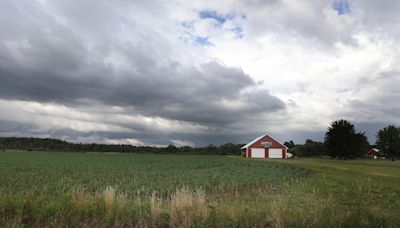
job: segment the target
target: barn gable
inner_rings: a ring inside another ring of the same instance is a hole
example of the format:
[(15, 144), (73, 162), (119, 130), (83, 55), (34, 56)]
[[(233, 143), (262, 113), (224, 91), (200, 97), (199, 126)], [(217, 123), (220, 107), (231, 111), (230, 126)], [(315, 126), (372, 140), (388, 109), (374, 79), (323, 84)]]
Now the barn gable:
[(265, 146), (261, 143), (268, 142), (269, 142), (272, 144), (268, 147), (273, 148), (277, 148), (288, 149), (286, 146), (280, 143), (268, 135), (266, 134), (255, 139), (244, 146), (240, 149), (255, 148), (260, 148)]

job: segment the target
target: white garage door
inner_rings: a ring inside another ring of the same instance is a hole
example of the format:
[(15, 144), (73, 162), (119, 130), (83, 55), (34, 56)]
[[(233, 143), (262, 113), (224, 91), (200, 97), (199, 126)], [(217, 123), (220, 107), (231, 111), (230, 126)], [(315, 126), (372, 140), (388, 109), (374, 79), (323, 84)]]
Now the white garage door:
[(283, 156), (282, 149), (276, 149), (270, 148), (269, 151), (269, 158), (282, 158)]
[(254, 158), (265, 158), (265, 149), (263, 148), (252, 148), (251, 151), (251, 157)]

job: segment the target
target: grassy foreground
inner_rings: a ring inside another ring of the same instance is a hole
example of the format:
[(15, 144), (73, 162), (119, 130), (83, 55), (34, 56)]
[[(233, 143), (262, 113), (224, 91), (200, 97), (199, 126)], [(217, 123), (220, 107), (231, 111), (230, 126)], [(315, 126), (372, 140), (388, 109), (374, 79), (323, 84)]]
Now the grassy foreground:
[(287, 226), (315, 226), (368, 227), (400, 227), (400, 162), (368, 160), (349, 160), (311, 159), (300, 159), (298, 160), (286, 160), (274, 161), (278, 163), (298, 165), (313, 170), (315, 174), (308, 178), (291, 185), (286, 188), (278, 201), (280, 214), (281, 224)]
[(166, 226), (241, 226), (255, 226), (259, 227), (272, 226), (305, 226), (394, 227), (400, 224), (400, 162), (354, 160), (356, 161), (342, 161), (315, 159), (284, 160), (250, 160), (237, 157), (211, 156), (105, 154), (55, 153), (35, 152), (0, 152), (0, 227), (21, 225), (34, 226), (111, 226), (139, 226), (143, 227)]

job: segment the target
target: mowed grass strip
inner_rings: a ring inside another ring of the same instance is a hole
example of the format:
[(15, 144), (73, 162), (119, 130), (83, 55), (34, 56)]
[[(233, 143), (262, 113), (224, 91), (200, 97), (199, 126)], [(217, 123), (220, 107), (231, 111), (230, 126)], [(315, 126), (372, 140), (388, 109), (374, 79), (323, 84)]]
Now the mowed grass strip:
[(312, 176), (284, 187), (284, 191), (278, 196), (276, 201), (277, 209), (281, 219), (285, 225), (292, 226), (298, 225), (305, 226), (321, 226), (325, 225), (334, 226), (359, 227), (400, 227), (400, 161), (364, 160), (343, 160), (321, 159), (299, 159), (297, 160), (275, 160), (274, 163), (299, 165), (314, 171)]

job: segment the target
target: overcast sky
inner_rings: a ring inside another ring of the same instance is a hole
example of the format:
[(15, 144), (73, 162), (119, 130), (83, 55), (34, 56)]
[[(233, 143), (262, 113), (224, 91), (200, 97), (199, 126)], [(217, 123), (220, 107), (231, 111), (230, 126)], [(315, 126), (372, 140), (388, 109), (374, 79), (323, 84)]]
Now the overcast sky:
[(196, 146), (227, 143), (245, 143), (263, 133), (268, 133), (281, 141), (292, 140), (301, 144), (306, 139), (322, 140), (326, 129), (332, 121), (343, 118), (353, 122), (358, 130), (366, 132), (371, 143), (375, 142), (376, 131), (389, 124), (400, 124), (400, 0), (310, 0), (306, 1), (284, 0), (208, 0), (196, 1), (174, 0), (117, 0), (113, 1), (93, 0), (1, 0), (0, 6), (0, 136), (26, 136), (58, 138), (74, 142), (93, 143), (117, 143), (160, 146), (170, 144)]

